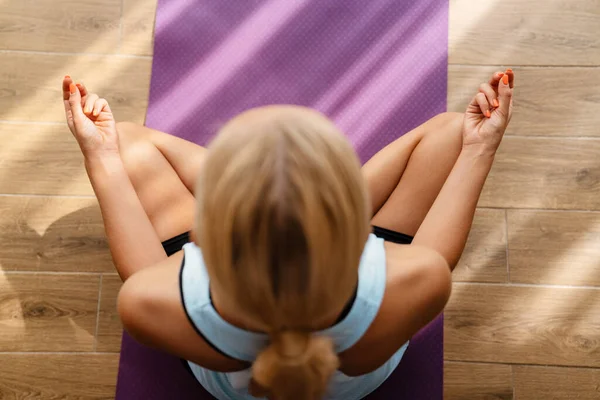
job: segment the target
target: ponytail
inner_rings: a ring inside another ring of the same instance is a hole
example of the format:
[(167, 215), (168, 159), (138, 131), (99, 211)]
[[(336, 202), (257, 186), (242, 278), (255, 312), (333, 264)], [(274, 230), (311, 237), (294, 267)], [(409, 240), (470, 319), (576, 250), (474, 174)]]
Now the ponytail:
[(273, 335), (270, 345), (259, 354), (252, 367), (252, 381), (250, 387), (250, 394), (257, 397), (267, 397), (279, 400), (312, 400), (321, 398), (325, 393), (330, 378), (339, 366), (339, 361), (333, 347), (332, 339), (322, 336), (315, 336), (309, 333), (294, 331), (285, 331)]

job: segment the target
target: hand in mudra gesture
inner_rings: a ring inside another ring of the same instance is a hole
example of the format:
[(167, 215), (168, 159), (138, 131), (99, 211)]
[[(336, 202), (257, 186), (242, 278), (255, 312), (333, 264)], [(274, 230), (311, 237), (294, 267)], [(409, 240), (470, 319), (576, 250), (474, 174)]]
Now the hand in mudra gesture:
[(512, 102), (514, 82), (514, 73), (510, 68), (503, 72), (496, 72), (488, 82), (481, 85), (477, 94), (467, 108), (464, 119), (463, 128), (463, 148), (475, 148), (479, 151), (492, 154), (496, 152), (512, 115)]
[(119, 154), (118, 139), (115, 121), (111, 110), (106, 100), (93, 93), (89, 93), (83, 84), (75, 84), (69, 75), (64, 77), (62, 87), (64, 104), (67, 123), (71, 132), (79, 144), (84, 156), (101, 156)]

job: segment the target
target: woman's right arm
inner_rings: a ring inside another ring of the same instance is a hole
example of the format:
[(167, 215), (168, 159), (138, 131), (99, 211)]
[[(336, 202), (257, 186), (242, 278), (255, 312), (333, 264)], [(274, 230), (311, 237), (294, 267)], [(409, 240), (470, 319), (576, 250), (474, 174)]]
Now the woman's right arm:
[(75, 84), (70, 76), (65, 76), (62, 87), (66, 118), (69, 128), (80, 146), (84, 157), (86, 170), (99, 203), (112, 257), (117, 270), (124, 281), (138, 271), (162, 261), (167, 258), (160, 241), (136, 193), (120, 156), (118, 136), (113, 115), (107, 101), (94, 94), (88, 94), (85, 86)]
[[(495, 154), (511, 116), (513, 84), (514, 74), (508, 69), (504, 77), (496, 81), (493, 77), (488, 85), (482, 85), (482, 91), (475, 96), (467, 110), (463, 127), (463, 149), (439, 194), (423, 222), (414, 237), (413, 244), (424, 246), (435, 250), (443, 256), (453, 270), (460, 258), (466, 243), (479, 197), (494, 160)], [(497, 95), (498, 107), (494, 109), (495, 100)]]

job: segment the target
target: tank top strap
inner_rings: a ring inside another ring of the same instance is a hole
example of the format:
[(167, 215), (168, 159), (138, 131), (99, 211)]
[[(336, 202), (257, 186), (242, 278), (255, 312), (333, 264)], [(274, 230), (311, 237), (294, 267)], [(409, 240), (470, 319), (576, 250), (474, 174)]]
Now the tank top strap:
[(359, 341), (369, 328), (378, 313), (386, 287), (386, 258), (383, 239), (378, 238), (374, 234), (370, 234), (363, 251), (359, 266), (358, 286), (355, 300), (350, 310), (345, 318), (335, 325), (318, 333), (329, 336), (333, 339), (336, 352), (340, 353), (350, 348)]
[(257, 349), (263, 349), (269, 342), (268, 335), (243, 330), (225, 321), (217, 312), (213, 306), (210, 297), (210, 282), (200, 248), (193, 243), (188, 243), (183, 246), (184, 258), (180, 274), (180, 285), (184, 309), (197, 332), (211, 345), (223, 354), (236, 359), (249, 362), (253, 362), (258, 353)]

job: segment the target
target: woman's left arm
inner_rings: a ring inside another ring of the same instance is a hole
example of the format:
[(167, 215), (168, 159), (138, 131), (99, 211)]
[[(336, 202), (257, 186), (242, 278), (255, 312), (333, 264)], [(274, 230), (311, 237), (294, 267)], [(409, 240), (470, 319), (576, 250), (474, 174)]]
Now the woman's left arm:
[[(113, 260), (119, 274), (124, 281), (133, 274), (141, 269), (158, 263), (167, 258), (160, 241), (133, 187), (119, 153), (117, 132), (113, 115), (106, 100), (92, 96), (88, 97), (85, 88), (76, 86), (68, 75), (63, 81), (63, 98), (68, 126), (79, 144), (85, 159), (86, 170), (99, 203)], [(80, 87), (84, 92), (80, 93)]]

